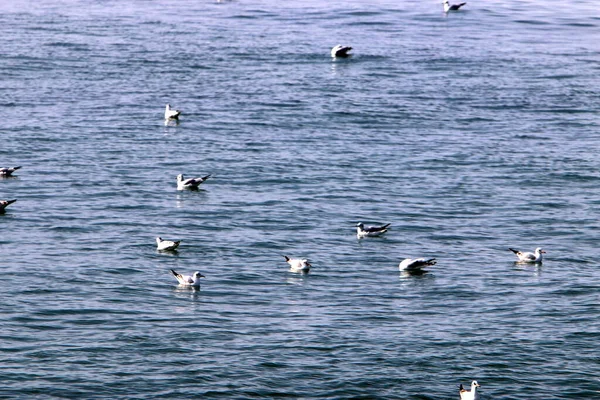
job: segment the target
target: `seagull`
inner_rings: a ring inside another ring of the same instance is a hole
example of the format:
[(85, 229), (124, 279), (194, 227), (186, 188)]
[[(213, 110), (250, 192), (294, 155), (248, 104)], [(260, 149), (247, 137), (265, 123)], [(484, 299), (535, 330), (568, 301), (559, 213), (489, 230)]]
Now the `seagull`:
[(0, 214), (5, 212), (5, 208), (9, 205), (17, 201), (18, 200), (14, 199), (12, 200), (1, 200), (0, 203)]
[(171, 270), (172, 273), (178, 281), (180, 285), (186, 286), (199, 287), (200, 285), (200, 278), (206, 277), (197, 271), (192, 276), (184, 275), (178, 273), (172, 269)]
[(444, 12), (453, 11), (458, 11), (462, 6), (466, 5), (466, 2), (462, 2), (464, 3), (450, 5), (448, 0), (443, 0), (444, 10)]
[(308, 273), (310, 269), (312, 266), (308, 261), (307, 259), (296, 259), (288, 258), (290, 257), (284, 255), (285, 260), (289, 263), (290, 267), (290, 271), (293, 272)]
[(370, 226), (365, 228), (362, 222), (360, 222), (356, 225), (357, 227), (357, 238), (361, 238), (369, 236), (372, 237), (379, 236), (386, 232), (387, 232), (387, 228), (392, 224), (388, 224), (381, 226)]
[(413, 259), (407, 258), (402, 261), (399, 265), (399, 271), (405, 271), (411, 273), (422, 273), (426, 271), (422, 269), (423, 267), (432, 266), (436, 264), (436, 258), (427, 259), (423, 258), (419, 258)]
[(352, 50), (352, 47), (347, 46), (343, 46), (339, 44), (332, 48), (331, 53), (331, 57), (347, 57), (352, 55), (347, 53), (349, 52), (348, 51)]
[(534, 253), (528, 252), (523, 252), (510, 248), (508, 249), (515, 253), (519, 260), (518, 262), (525, 263), (542, 263), (542, 254), (546, 252), (540, 247), (536, 248)]
[(160, 237), (156, 237), (157, 246), (157, 250), (162, 251), (171, 251), (176, 250), (180, 243), (180, 241), (174, 241), (164, 240)]
[(179, 174), (177, 177), (177, 190), (182, 190), (189, 189), (194, 190), (198, 189), (199, 185), (204, 182), (211, 176), (210, 174), (200, 178), (194, 178), (184, 179), (184, 178), (183, 174)]
[(0, 168), (0, 176), (5, 177), (10, 177), (14, 171), (15, 171), (21, 168), (21, 166), (18, 166), (14, 167)]
[(170, 104), (167, 104), (165, 110), (165, 119), (167, 120), (171, 119), (178, 120), (181, 113), (179, 110), (171, 109)]
[(459, 385), (459, 389), (460, 399), (463, 400), (477, 400), (480, 398), (476, 388), (480, 387), (481, 386), (474, 380), (471, 384), (471, 390), (464, 389), (463, 385), (461, 384)]

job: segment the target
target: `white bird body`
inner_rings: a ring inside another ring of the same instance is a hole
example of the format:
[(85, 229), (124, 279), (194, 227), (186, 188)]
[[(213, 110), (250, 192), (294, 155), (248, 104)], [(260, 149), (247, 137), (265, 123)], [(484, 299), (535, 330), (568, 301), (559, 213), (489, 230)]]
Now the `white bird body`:
[(164, 240), (160, 237), (156, 237), (157, 246), (157, 250), (162, 251), (171, 251), (176, 250), (180, 243), (180, 241), (174, 241)]
[(547, 253), (540, 247), (536, 248), (534, 253), (528, 252), (523, 252), (510, 248), (509, 249), (519, 258), (518, 262), (523, 263), (542, 263), (543, 253)]
[(166, 120), (173, 119), (178, 119), (181, 113), (180, 111), (175, 109), (171, 109), (170, 105), (168, 103), (165, 108), (165, 118)]
[(15, 171), (21, 168), (21, 166), (15, 166), (17, 167), (12, 167), (0, 168), (0, 176), (5, 177), (10, 177), (14, 171)]
[(462, 385), (463, 384), (460, 384), (459, 389), (460, 399), (463, 400), (479, 400), (480, 396), (477, 390), (480, 386), (477, 382), (478, 381), (472, 381), (471, 388), (470, 390), (464, 389)]
[(353, 48), (348, 46), (344, 46), (337, 44), (339, 45), (337, 45), (331, 49), (331, 57), (347, 57), (351, 55), (347, 53)]
[(7, 206), (17, 201), (18, 200), (15, 199), (11, 200), (1, 200), (0, 203), (0, 214), (4, 213)]
[(198, 189), (199, 185), (206, 181), (211, 175), (210, 174), (203, 177), (185, 179), (182, 173), (177, 176), (177, 190)]
[(443, 0), (444, 10), (444, 12), (454, 11), (458, 11), (462, 6), (466, 5), (466, 2), (451, 5), (449, 4), (449, 0)]
[(187, 286), (199, 287), (200, 285), (200, 278), (205, 277), (204, 275), (197, 271), (192, 275), (191, 276), (187, 275), (183, 275), (178, 273), (172, 269), (171, 270), (172, 274), (173, 274), (179, 283), (180, 285)]
[(419, 258), (413, 259), (407, 258), (402, 261), (399, 265), (399, 271), (416, 272), (424, 272), (423, 268), (428, 266), (432, 266), (436, 264), (436, 258), (427, 259), (423, 258)]
[(389, 229), (387, 229), (390, 225), (389, 223), (382, 226), (373, 226), (365, 227), (363, 223), (359, 222), (357, 225), (357, 237), (359, 238), (370, 237), (374, 237), (379, 236), (385, 233)]
[(312, 266), (308, 261), (307, 259), (293, 259), (284, 255), (284, 257), (290, 266), (290, 270), (291, 272), (302, 273), (307, 273), (311, 270), (310, 269)]

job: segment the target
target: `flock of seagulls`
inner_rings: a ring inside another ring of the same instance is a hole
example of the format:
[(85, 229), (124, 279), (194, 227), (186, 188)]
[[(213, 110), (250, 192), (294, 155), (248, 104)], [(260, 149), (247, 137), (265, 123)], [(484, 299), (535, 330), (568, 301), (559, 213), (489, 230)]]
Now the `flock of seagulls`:
[[(419, 274), (428, 272), (424, 268), (435, 265), (437, 261), (433, 258), (407, 258), (399, 263), (399, 270), (410, 273)], [(386, 234), (391, 223), (379, 226), (366, 226), (360, 221), (356, 227), (358, 239), (369, 237), (376, 237)], [(197, 271), (190, 275), (182, 275), (171, 268), (171, 272), (178, 282), (180, 286), (198, 288), (200, 287), (200, 279), (206, 277)], [(200, 185), (210, 178), (210, 174), (203, 177), (185, 179), (183, 174), (178, 174), (177, 179), (177, 190), (197, 190)], [(546, 252), (540, 248), (536, 248), (534, 253), (524, 252), (510, 248), (508, 249), (517, 255), (519, 263), (534, 263), (538, 264), (542, 262), (542, 254)], [(312, 266), (307, 259), (293, 258), (284, 255), (285, 260), (290, 266), (290, 272), (299, 273), (308, 273)], [(480, 386), (476, 381), (472, 381), (470, 390), (465, 389), (461, 383), (459, 387), (460, 400), (479, 400), (479, 394), (477, 390)], [(176, 251), (182, 241), (169, 241), (157, 236), (156, 241), (158, 251)], [(331, 49), (331, 58), (345, 58), (351, 56), (352, 47), (338, 44)], [(164, 114), (165, 122), (174, 120), (178, 122), (181, 110), (173, 109), (167, 103)], [(457, 11), (467, 3), (462, 3), (450, 5), (448, 0), (443, 0), (444, 12)], [(13, 172), (21, 168), (21, 166), (0, 168), (0, 177), (11, 177)], [(0, 200), (0, 213), (4, 213), (7, 206), (18, 200)]]

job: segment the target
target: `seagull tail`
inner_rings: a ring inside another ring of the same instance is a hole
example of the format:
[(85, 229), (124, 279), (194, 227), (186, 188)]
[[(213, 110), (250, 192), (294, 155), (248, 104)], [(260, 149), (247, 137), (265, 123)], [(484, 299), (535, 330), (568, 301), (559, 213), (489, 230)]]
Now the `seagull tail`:
[(380, 228), (382, 229), (386, 229), (392, 224), (390, 223), (384, 225)]
[(17, 166), (12, 168), (13, 170), (17, 170), (23, 167), (21, 166)]
[(201, 178), (203, 182), (204, 181), (205, 181), (211, 177), (211, 174), (207, 175)]
[(17, 199), (12, 199), (14, 200), (8, 200), (6, 205), (9, 205), (17, 201)]
[(521, 251), (517, 250), (513, 249), (514, 248), (509, 248), (509, 250), (516, 254), (517, 254)]
[(288, 256), (284, 255), (283, 256), (287, 262), (288, 260), (289, 262), (290, 258)]
[(431, 266), (436, 264), (437, 262), (435, 258), (431, 258), (431, 259), (426, 260), (426, 264)]
[(170, 270), (172, 273), (176, 278), (180, 277), (180, 274), (175, 271), (176, 270), (171, 269)]

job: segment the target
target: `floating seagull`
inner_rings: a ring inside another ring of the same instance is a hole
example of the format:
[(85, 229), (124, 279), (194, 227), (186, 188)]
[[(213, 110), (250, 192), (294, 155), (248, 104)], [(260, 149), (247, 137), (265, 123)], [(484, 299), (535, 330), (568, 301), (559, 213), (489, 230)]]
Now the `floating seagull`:
[(180, 241), (174, 241), (164, 240), (160, 237), (156, 237), (157, 246), (157, 250), (162, 251), (171, 251), (176, 250), (180, 243)]
[(347, 53), (351, 50), (352, 50), (352, 47), (347, 46), (343, 46), (339, 44), (332, 48), (331, 52), (331, 56), (335, 58), (336, 57), (347, 57), (352, 55)]
[(445, 12), (452, 11), (458, 11), (462, 6), (466, 5), (466, 2), (465, 2), (458, 4), (449, 5), (449, 0), (443, 0), (444, 10)]
[(167, 120), (171, 119), (178, 120), (179, 116), (182, 113), (178, 110), (172, 109), (171, 108), (169, 104), (167, 104), (165, 110), (165, 119)]
[(459, 385), (459, 389), (460, 399), (463, 400), (477, 400), (480, 398), (476, 388), (480, 387), (481, 386), (474, 380), (471, 384), (471, 390), (464, 389), (463, 385), (461, 384)]
[(200, 278), (206, 277), (197, 271), (192, 276), (184, 275), (178, 273), (172, 269), (171, 270), (172, 274), (175, 276), (178, 281), (180, 285), (196, 287), (200, 287)]
[(18, 200), (15, 199), (11, 200), (1, 200), (0, 203), (0, 214), (4, 213), (5, 212), (5, 208), (9, 205), (17, 201)]
[(399, 271), (405, 271), (411, 273), (420, 273), (427, 272), (421, 268), (423, 268), (428, 266), (432, 266), (436, 264), (436, 258), (427, 259), (423, 258), (419, 258), (413, 259), (407, 258), (402, 261), (399, 265)]
[(359, 238), (368, 237), (366, 236), (372, 237), (379, 236), (386, 232), (387, 232), (387, 228), (392, 224), (388, 224), (381, 226), (370, 226), (365, 228), (363, 223), (359, 222), (357, 225), (357, 237)]
[(523, 252), (510, 248), (508, 249), (515, 253), (519, 260), (518, 262), (527, 263), (542, 263), (542, 255), (545, 251), (538, 247), (536, 248), (534, 253), (528, 252)]
[(308, 273), (310, 269), (312, 266), (308, 261), (307, 259), (292, 259), (287, 256), (284, 255), (285, 260), (289, 263), (291, 272)]
[(15, 166), (17, 167), (0, 168), (0, 176), (5, 177), (10, 177), (14, 171), (15, 171), (21, 168), (21, 166)]
[(193, 190), (198, 189), (199, 185), (204, 182), (211, 176), (210, 174), (200, 178), (194, 178), (184, 179), (184, 178), (183, 174), (179, 174), (177, 177), (177, 190), (182, 190), (189, 189)]

